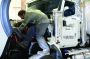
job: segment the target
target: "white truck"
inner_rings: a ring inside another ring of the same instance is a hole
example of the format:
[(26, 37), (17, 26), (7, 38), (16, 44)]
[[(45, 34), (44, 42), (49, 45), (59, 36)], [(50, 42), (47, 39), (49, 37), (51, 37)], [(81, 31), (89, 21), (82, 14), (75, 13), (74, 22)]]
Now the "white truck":
[[(75, 3), (75, 13), (76, 14), (72, 15), (66, 17), (63, 15), (65, 10), (65, 6), (64, 5), (66, 0), (60, 0), (60, 3), (57, 9), (54, 9), (53, 12), (52, 20), (54, 20), (54, 26), (50, 25), (49, 29), (51, 33), (51, 37), (48, 38), (48, 42), (47, 43), (49, 44), (51, 51), (51, 55), (49, 56), (45, 56), (40, 59), (54, 59), (52, 58), (57, 59), (90, 59), (90, 35), (87, 33), (86, 28), (85, 12), (84, 8), (85, 6), (85, 1), (83, 0), (68, 0)], [(13, 33), (13, 31), (9, 21), (9, 16), (8, 16), (10, 0), (0, 0), (0, 59), (19, 59), (19, 57), (23, 59), (28, 59), (30, 58), (26, 52), (25, 50), (21, 49), (23, 51), (20, 51), (14, 47), (18, 43), (13, 42), (12, 40), (16, 38), (18, 34)], [(54, 37), (53, 32), (55, 32), (55, 36)]]

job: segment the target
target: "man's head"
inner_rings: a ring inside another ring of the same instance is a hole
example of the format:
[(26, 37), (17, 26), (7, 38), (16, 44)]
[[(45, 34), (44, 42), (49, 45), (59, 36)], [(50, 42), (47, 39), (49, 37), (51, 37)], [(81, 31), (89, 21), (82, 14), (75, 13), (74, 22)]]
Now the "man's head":
[(24, 19), (24, 18), (26, 11), (25, 10), (21, 10), (18, 12), (18, 16), (22, 19)]

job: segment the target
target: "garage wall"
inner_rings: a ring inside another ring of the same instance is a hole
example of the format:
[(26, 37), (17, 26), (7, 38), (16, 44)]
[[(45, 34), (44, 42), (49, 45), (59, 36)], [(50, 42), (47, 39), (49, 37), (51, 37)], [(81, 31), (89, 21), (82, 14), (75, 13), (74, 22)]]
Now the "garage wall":
[(26, 8), (25, 4), (26, 6), (26, 0), (11, 0), (9, 11), (9, 18), (13, 20), (20, 20), (20, 18), (18, 16), (18, 11), (22, 9), (25, 9)]

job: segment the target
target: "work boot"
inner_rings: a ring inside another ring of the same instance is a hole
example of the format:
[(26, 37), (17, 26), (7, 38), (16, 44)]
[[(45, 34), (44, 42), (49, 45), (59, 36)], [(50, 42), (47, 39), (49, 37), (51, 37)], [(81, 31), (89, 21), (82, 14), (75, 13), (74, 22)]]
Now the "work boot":
[(39, 51), (36, 53), (42, 56), (49, 55), (50, 55), (50, 51), (48, 50), (42, 50), (44, 51)]
[(42, 56), (38, 54), (36, 54), (32, 56), (28, 59), (40, 59)]
[(49, 52), (42, 51), (38, 51), (37, 54), (34, 55), (29, 58), (30, 59), (40, 59), (47, 55), (51, 55), (50, 54)]

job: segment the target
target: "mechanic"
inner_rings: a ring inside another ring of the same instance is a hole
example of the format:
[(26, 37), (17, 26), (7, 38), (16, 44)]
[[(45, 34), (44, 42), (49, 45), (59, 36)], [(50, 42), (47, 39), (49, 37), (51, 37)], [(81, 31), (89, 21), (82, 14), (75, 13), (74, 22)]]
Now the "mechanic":
[[(29, 25), (34, 24), (35, 25), (34, 28), (33, 27), (31, 28), (29, 28), (27, 32), (25, 37), (24, 38), (24, 39), (21, 43), (22, 45), (28, 47), (32, 38), (33, 35), (37, 36), (36, 37), (36, 39), (41, 49), (42, 47), (43, 51), (38, 51), (37, 54), (48, 55), (49, 55), (50, 49), (49, 51), (49, 47), (46, 42), (43, 36), (49, 24), (49, 19), (48, 18), (44, 13), (37, 9), (33, 8), (29, 8), (27, 11), (23, 10), (20, 10), (18, 14), (18, 15), (21, 19), (25, 19), (24, 20), (20, 26), (19, 29), (22, 30), (28, 25), (26, 24), (31, 24)], [(34, 32), (35, 32), (36, 33), (32, 35), (32, 29), (33, 28)]]

